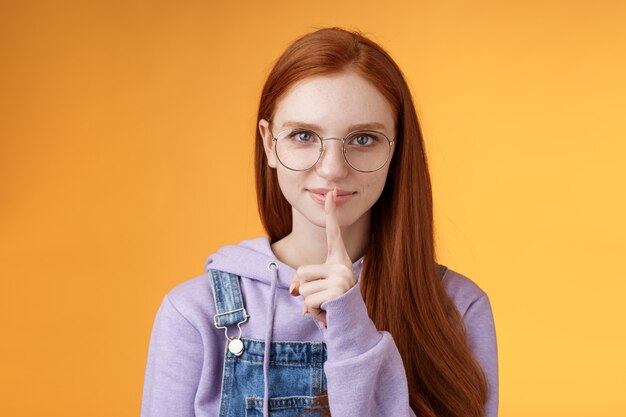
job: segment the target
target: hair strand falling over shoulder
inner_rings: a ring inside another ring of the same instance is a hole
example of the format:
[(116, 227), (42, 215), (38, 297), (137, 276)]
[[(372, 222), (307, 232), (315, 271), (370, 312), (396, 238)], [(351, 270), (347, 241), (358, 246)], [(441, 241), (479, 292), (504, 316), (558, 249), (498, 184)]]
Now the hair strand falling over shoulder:
[[(408, 382), (410, 404), (416, 415), (428, 417), (478, 417), (483, 415), (487, 392), (486, 380), (468, 345), (463, 320), (441, 283), (435, 255), (432, 195), (430, 178), (423, 140), (411, 94), (401, 71), (389, 55), (378, 45), (359, 33), (328, 27), (303, 36), (290, 45), (280, 57), (269, 75), (262, 92), (257, 119), (271, 120), (277, 102), (294, 83), (309, 77), (352, 70), (369, 80), (387, 99), (396, 113), (397, 144), (383, 193), (372, 209), (371, 234), (360, 280), (361, 291), (370, 316), (377, 328), (391, 333), (403, 359)], [(291, 233), (291, 207), (281, 193), (275, 171), (269, 168), (260, 134), (257, 130), (255, 149), (256, 188), (260, 217), (272, 243)]]

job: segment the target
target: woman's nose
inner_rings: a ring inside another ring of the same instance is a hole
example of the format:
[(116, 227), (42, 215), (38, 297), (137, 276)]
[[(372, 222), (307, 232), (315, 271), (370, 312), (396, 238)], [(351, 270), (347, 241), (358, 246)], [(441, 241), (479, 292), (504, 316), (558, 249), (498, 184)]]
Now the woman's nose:
[(339, 139), (324, 139), (322, 154), (317, 163), (316, 167), (318, 174), (330, 180), (335, 180), (345, 177), (348, 173), (349, 168), (344, 157), (343, 148), (343, 142)]

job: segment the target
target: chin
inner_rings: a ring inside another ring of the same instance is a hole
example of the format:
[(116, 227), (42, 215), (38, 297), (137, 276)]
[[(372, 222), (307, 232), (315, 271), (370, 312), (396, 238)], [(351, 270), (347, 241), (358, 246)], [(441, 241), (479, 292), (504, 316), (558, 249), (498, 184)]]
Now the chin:
[[(357, 223), (360, 217), (356, 218), (353, 217), (352, 213), (343, 214), (338, 210), (337, 217), (340, 228), (349, 227)], [(316, 213), (308, 213), (302, 217), (306, 218), (311, 224), (312, 224), (321, 228), (325, 228), (326, 224), (325, 213), (323, 210), (321, 216)]]

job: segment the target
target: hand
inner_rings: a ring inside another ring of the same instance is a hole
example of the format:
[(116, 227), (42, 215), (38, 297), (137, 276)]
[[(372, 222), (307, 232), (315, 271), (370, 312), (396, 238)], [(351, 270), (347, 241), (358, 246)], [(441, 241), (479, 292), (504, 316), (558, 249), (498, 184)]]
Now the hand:
[(299, 267), (290, 287), (290, 293), (295, 296), (302, 295), (304, 299), (303, 315), (308, 312), (326, 327), (326, 312), (320, 308), (322, 303), (337, 298), (346, 292), (356, 284), (352, 263), (345, 248), (336, 214), (336, 187), (332, 192), (328, 192), (325, 197), (325, 217), (328, 254), (324, 264), (316, 265), (307, 265)]

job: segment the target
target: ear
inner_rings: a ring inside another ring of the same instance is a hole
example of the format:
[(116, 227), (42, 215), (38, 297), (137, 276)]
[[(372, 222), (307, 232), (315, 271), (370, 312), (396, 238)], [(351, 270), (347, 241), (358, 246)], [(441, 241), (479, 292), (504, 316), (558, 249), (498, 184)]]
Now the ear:
[(258, 127), (260, 134), (262, 138), (264, 148), (268, 162), (268, 165), (272, 168), (276, 168), (277, 164), (276, 157), (274, 150), (274, 144), (273, 137), (270, 131), (269, 122), (264, 119), (260, 119), (258, 123)]

